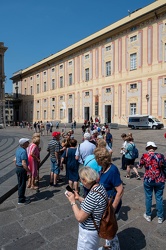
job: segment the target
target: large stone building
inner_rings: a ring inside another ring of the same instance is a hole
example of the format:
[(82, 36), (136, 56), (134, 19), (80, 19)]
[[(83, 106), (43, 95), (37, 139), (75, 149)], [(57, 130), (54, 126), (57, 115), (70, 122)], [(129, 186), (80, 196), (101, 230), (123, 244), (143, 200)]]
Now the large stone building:
[(4, 126), (5, 128), (5, 78), (6, 78), (4, 70), (4, 55), (6, 51), (8, 48), (4, 46), (4, 43), (2, 42), (0, 42), (0, 124), (3, 124), (0, 126)]
[(74, 119), (80, 123), (93, 117), (99, 116), (102, 123), (107, 122), (127, 124), (129, 114), (149, 114), (159, 118), (166, 126), (166, 23), (166, 4), (165, 0), (158, 0), (147, 6), (131, 13), (124, 18), (70, 46), (57, 53), (50, 56), (23, 70), (14, 73), (11, 79), (13, 80), (13, 91), (16, 95), (21, 96), (22, 102), (21, 108), (19, 112), (22, 120), (32, 121), (43, 120), (60, 120), (63, 122), (70, 122)]

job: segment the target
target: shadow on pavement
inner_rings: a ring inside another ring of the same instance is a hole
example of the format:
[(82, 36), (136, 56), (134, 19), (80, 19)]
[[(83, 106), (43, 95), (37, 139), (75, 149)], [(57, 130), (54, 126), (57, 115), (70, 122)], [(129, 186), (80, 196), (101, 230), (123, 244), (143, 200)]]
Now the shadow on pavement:
[(124, 250), (134, 249), (135, 250), (140, 250), (145, 248), (146, 244), (145, 236), (140, 229), (139, 229), (132, 227), (130, 228), (124, 229), (124, 230), (118, 233), (118, 236), (120, 244), (120, 248)]
[(122, 206), (119, 213), (119, 218), (123, 220), (123, 221), (127, 221), (128, 219), (128, 212), (132, 209), (128, 206)]

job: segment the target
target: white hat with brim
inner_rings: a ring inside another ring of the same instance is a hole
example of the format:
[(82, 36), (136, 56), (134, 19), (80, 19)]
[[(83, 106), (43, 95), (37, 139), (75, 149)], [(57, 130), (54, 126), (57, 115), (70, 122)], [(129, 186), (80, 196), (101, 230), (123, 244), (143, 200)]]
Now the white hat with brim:
[(155, 148), (153, 149), (157, 149), (157, 147), (155, 143), (150, 141), (148, 143), (147, 141), (146, 150), (150, 147)]
[(22, 145), (25, 143), (30, 141), (30, 139), (26, 138), (22, 138), (19, 140), (19, 144)]

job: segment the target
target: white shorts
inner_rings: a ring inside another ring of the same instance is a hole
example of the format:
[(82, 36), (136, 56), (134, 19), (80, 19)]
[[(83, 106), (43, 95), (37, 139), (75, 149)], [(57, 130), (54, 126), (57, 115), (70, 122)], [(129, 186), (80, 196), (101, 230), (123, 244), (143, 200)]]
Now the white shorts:
[(97, 230), (89, 230), (83, 229), (79, 224), (79, 232), (77, 246), (77, 250), (94, 250), (98, 249), (99, 245), (99, 238)]

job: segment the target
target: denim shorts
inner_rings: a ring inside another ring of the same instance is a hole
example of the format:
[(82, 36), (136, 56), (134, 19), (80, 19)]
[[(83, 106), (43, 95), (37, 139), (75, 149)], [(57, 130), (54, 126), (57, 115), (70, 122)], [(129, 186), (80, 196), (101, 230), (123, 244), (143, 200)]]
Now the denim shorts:
[(51, 172), (55, 174), (59, 174), (60, 172), (60, 168), (57, 164), (56, 160), (52, 160), (51, 158)]

